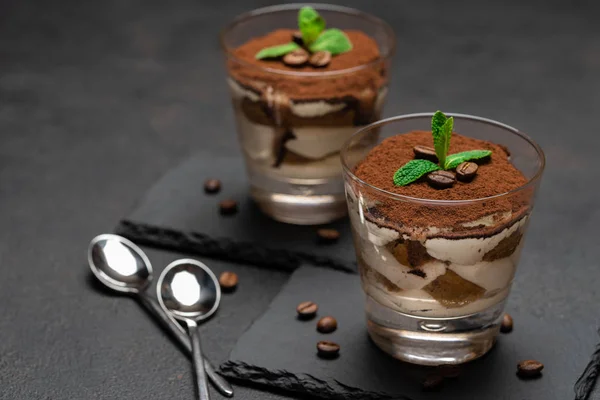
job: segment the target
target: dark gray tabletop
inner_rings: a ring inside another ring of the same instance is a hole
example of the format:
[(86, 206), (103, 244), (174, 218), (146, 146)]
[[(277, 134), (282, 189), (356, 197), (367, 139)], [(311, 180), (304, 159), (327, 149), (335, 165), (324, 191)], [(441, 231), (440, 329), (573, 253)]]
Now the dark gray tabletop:
[[(216, 34), (231, 17), (245, 10), (274, 3), (270, 1), (139, 0), (59, 1), (0, 1), (0, 277), (4, 288), (0, 292), (0, 399), (194, 399), (190, 364), (132, 301), (107, 295), (91, 286), (85, 258), (86, 245), (93, 235), (111, 230), (153, 182), (192, 153), (237, 155), (237, 144)], [(529, 307), (539, 302), (551, 302), (555, 321), (578, 321), (572, 327), (592, 354), (599, 317), (600, 281), (597, 227), (600, 221), (597, 175), (599, 149), (598, 114), (600, 107), (600, 7), (592, 1), (494, 2), (417, 2), (350, 0), (342, 3), (385, 17), (396, 30), (399, 43), (386, 115), (439, 109), (485, 116), (522, 128), (544, 146), (549, 162), (509, 308)], [(246, 281), (263, 285), (259, 292), (242, 291), (226, 300), (234, 313), (224, 313), (204, 330), (209, 354), (217, 362), (225, 360), (243, 326), (273, 297), (285, 277), (242, 266), (235, 266)], [(282, 397), (236, 386), (238, 399), (277, 399)], [(178, 255), (154, 251), (149, 253), (156, 265), (163, 265)], [(563, 382), (560, 396), (568, 395), (573, 382)], [(527, 291), (532, 282), (541, 282), (544, 290)], [(230, 267), (216, 262), (216, 270)]]

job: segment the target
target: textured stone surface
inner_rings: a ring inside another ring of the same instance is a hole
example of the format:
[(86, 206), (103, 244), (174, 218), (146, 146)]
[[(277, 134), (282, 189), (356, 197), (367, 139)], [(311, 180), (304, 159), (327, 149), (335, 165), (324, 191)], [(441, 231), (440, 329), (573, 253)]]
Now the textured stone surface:
[[(10, 399), (194, 399), (189, 363), (131, 300), (115, 298), (90, 290), (84, 253), (90, 237), (112, 229), (156, 179), (191, 153), (227, 155), (239, 154), (216, 36), (217, 30), (236, 14), (273, 1), (208, 1), (109, 0), (97, 2), (67, 0), (61, 2), (4, 0), (0, 5), (0, 265), (2, 317), (0, 321), (0, 397)], [(583, 351), (594, 352), (600, 281), (597, 240), (599, 188), (587, 185), (595, 177), (600, 137), (597, 133), (597, 111), (600, 107), (600, 27), (597, 23), (598, 3), (589, 1), (484, 2), (414, 2), (350, 0), (342, 2), (385, 17), (395, 27), (399, 40), (386, 115), (438, 109), (487, 116), (521, 128), (542, 144), (550, 160), (508, 310), (526, 308), (534, 318), (558, 324), (571, 323)], [(206, 327), (207, 352), (217, 361), (226, 359), (240, 322), (221, 321)], [(558, 374), (535, 383), (557, 382), (556, 399), (571, 398), (574, 381)], [(281, 397), (236, 386), (238, 399), (276, 399)], [(281, 281), (264, 279), (258, 293), (274, 294)], [(175, 255), (152, 253), (157, 269)], [(241, 314), (259, 315), (250, 302)], [(547, 364), (547, 373), (558, 367)]]
[[(366, 333), (364, 317), (364, 300), (358, 276), (320, 268), (302, 267), (296, 271), (265, 312), (241, 337), (230, 355), (230, 360), (220, 368), (229, 376), (309, 394), (323, 399), (386, 398), (409, 400), (441, 399), (448, 400), (475, 399), (573, 399), (573, 383), (578, 379), (590, 357), (589, 344), (597, 340), (595, 333), (590, 334), (585, 328), (574, 329), (580, 322), (569, 318), (564, 324), (556, 324), (547, 310), (548, 318), (540, 319), (534, 317), (531, 308), (510, 309), (516, 323), (514, 332), (499, 336), (496, 345), (485, 357), (463, 366), (460, 378), (446, 382), (440, 393), (422, 393), (422, 380), (436, 370), (400, 362), (385, 354), (375, 346)], [(316, 332), (314, 321), (298, 321), (293, 312), (295, 305), (307, 298), (319, 304), (319, 317), (332, 314), (339, 324), (336, 332), (325, 335)], [(521, 381), (515, 376), (517, 362), (533, 358), (545, 364), (542, 378), (534, 381)], [(320, 340), (331, 340), (341, 346), (339, 358), (331, 360), (317, 358), (315, 345)]]

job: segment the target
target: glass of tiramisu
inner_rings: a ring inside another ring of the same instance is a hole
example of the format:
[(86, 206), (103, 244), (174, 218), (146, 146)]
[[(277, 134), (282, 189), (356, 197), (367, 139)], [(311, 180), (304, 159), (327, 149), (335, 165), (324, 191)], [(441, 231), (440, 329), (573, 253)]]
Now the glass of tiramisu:
[(279, 221), (297, 224), (318, 224), (328, 222), (347, 214), (339, 156), (342, 145), (356, 131), (380, 118), (387, 91), (389, 65), (395, 42), (392, 29), (380, 19), (353, 9), (330, 5), (314, 5), (290, 4), (259, 9), (239, 16), (222, 32), (221, 41), (226, 57), (226, 63), (239, 139), (246, 163), (251, 195), (265, 214)]
[(399, 116), (377, 122), (357, 132), (345, 145), (342, 152), (346, 194), (362, 285), (365, 293), (368, 331), (373, 341), (382, 349), (398, 359), (424, 365), (458, 364), (483, 356), (492, 346), (499, 329), (506, 300), (512, 283), (545, 161), (543, 152), (537, 144), (514, 128), (498, 122), (473, 116), (437, 112)]

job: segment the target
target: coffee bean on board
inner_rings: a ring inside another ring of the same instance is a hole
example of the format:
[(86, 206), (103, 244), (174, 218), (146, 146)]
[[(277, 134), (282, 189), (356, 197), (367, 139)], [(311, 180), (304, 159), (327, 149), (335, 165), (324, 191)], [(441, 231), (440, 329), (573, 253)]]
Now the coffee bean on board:
[(340, 347), (337, 343), (329, 341), (321, 341), (317, 343), (318, 355), (323, 358), (333, 358), (339, 356)]
[(512, 331), (513, 327), (513, 320), (511, 316), (507, 313), (505, 313), (502, 320), (500, 330), (503, 333), (507, 333)]
[(318, 241), (319, 243), (328, 244), (336, 242), (339, 239), (340, 235), (339, 231), (338, 231), (334, 229), (328, 229), (322, 228), (324, 229), (319, 229), (317, 232)]
[(539, 376), (544, 367), (542, 363), (536, 360), (526, 360), (518, 363), (517, 368), (517, 373), (519, 377), (526, 378), (533, 378)]
[(236, 213), (238, 209), (237, 206), (237, 202), (234, 200), (227, 199), (229, 200), (224, 200), (219, 203), (220, 213), (223, 215), (232, 215)]
[(238, 275), (232, 272), (226, 271), (221, 274), (219, 278), (219, 283), (222, 289), (226, 291), (229, 291), (234, 290), (238, 283)]
[(336, 330), (337, 328), (337, 323), (336, 319), (330, 316), (327, 316), (320, 319), (317, 324), (317, 330), (322, 333), (330, 333)]
[(299, 317), (302, 319), (309, 319), (313, 318), (316, 314), (318, 309), (318, 305), (315, 303), (311, 301), (307, 301), (299, 304), (296, 309)]
[(212, 194), (217, 193), (220, 191), (221, 187), (221, 183), (219, 180), (215, 179), (207, 179), (204, 184), (204, 189), (206, 193)]

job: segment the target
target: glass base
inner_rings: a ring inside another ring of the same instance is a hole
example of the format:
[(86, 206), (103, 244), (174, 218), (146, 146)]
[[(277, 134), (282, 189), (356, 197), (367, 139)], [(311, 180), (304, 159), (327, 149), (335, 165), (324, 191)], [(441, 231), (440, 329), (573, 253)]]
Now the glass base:
[(447, 364), (461, 364), (473, 360), (486, 354), (493, 346), (500, 327), (504, 306), (504, 301), (487, 310), (474, 314), (462, 317), (444, 318), (426, 318), (400, 313), (382, 305), (367, 295), (367, 324), (370, 337), (378, 347), (395, 358), (406, 362), (423, 365), (432, 366)]
[(269, 192), (259, 188), (251, 186), (250, 192), (252, 197), (256, 202), (261, 210), (270, 217), (281, 222), (300, 225), (315, 225), (328, 223), (343, 217), (347, 214), (347, 208), (344, 194), (334, 195), (297, 195)]

